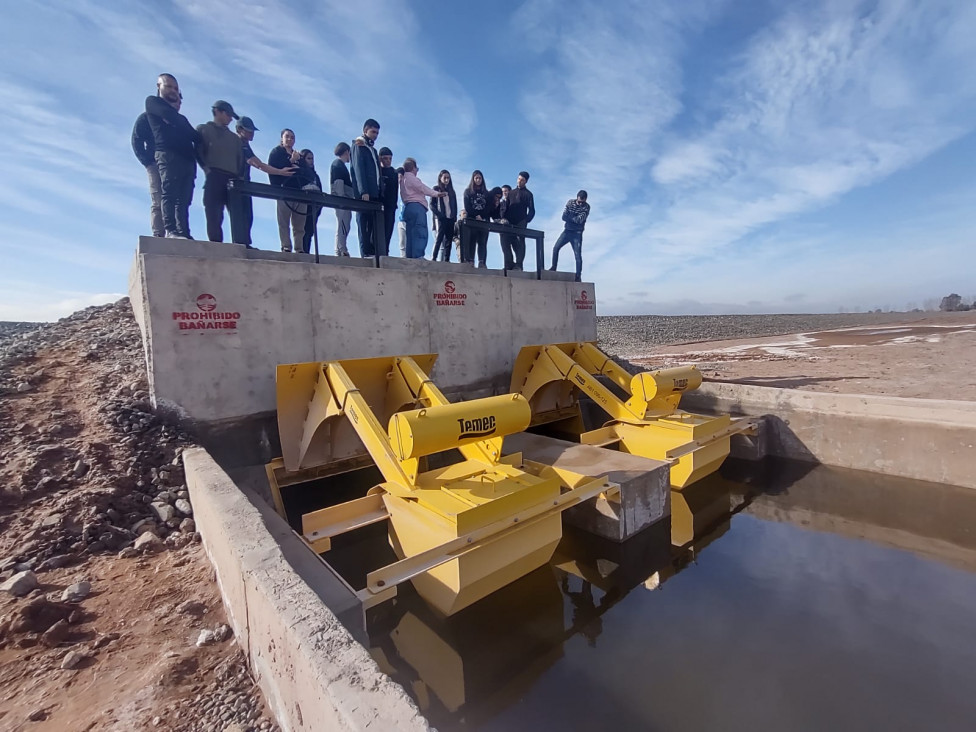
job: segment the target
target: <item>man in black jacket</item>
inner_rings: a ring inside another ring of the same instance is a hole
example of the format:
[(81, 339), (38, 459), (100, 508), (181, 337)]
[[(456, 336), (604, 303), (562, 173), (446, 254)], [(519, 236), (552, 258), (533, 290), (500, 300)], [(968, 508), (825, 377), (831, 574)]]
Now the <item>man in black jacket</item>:
[[(374, 145), (379, 133), (380, 124), (370, 117), (363, 125), (362, 144), (353, 144), (351, 152), (351, 175), (356, 197), (362, 200), (381, 201), (382, 185), (381, 169), (377, 152)], [(374, 214), (357, 212), (357, 220), (359, 231), (361, 257), (372, 257), (376, 252), (373, 238)]]
[[(506, 215), (511, 225), (524, 228), (531, 222), (535, 214), (533, 193), (525, 186), (530, 174), (525, 171), (521, 171), (518, 176), (516, 188), (510, 191), (506, 210)], [(522, 271), (525, 252), (525, 238), (521, 236), (507, 235), (502, 240), (502, 244), (506, 270)]]
[(155, 159), (155, 142), (147, 115), (144, 111), (137, 118), (133, 128), (131, 140), (132, 148), (136, 157), (145, 168), (149, 179), (149, 188), (151, 199), (151, 228), (154, 237), (165, 237), (165, 232), (161, 210), (161, 197), (159, 172)]
[(378, 158), (380, 163), (381, 185), (382, 192), (381, 196), (384, 207), (385, 239), (385, 250), (379, 253), (384, 256), (389, 256), (389, 245), (395, 225), (395, 218), (398, 204), (399, 178), (396, 170), (392, 166), (393, 153), (390, 148), (384, 147), (379, 150)]
[(192, 199), (196, 170), (195, 146), (199, 135), (186, 118), (179, 113), (182, 99), (177, 80), (171, 74), (161, 74), (157, 80), (157, 95), (146, 98), (145, 110), (155, 143), (155, 159), (160, 177), (161, 209), (165, 236), (173, 238), (191, 238), (189, 229), (188, 214)]
[(565, 223), (564, 229), (553, 246), (551, 271), (556, 271), (558, 263), (558, 254), (560, 250), (566, 243), (570, 243), (573, 250), (576, 262), (575, 282), (581, 282), (582, 260), (582, 236), (586, 221), (590, 211), (590, 206), (587, 202), (588, 192), (580, 189), (576, 198), (568, 201), (563, 212), (562, 219)]

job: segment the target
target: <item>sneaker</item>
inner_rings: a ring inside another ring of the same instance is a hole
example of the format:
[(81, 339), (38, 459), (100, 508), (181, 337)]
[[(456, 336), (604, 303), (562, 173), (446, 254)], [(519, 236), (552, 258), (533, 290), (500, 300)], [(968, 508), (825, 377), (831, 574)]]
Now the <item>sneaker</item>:
[(165, 238), (173, 239), (180, 238), (175, 232), (166, 232), (165, 234)]
[(548, 267), (548, 271), (554, 272), (557, 271), (555, 266), (553, 266), (549, 268)]
[(485, 269), (488, 267), (487, 266), (486, 262), (479, 262), (478, 264), (478, 268), (481, 269)]
[(281, 248), (281, 252), (286, 253), (292, 253), (292, 250), (290, 249)]

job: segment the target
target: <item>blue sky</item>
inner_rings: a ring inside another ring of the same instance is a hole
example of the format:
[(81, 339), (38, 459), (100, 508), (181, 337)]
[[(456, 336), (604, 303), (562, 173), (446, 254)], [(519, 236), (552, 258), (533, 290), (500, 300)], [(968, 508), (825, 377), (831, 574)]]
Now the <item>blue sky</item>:
[[(584, 238), (584, 278), (596, 281), (599, 313), (810, 312), (920, 305), (949, 293), (976, 296), (976, 43), (976, 2), (781, 2), (706, 0), (583, 3), (542, 0), (519, 4), (432, 2), (240, 1), (188, 0), (122, 3), (37, 1), (7, 5), (0, 33), (0, 157), (5, 175), (0, 180), (0, 320), (48, 320), (124, 294), (137, 236), (149, 230), (146, 175), (129, 148), (131, 126), (161, 70), (177, 75), (185, 97), (183, 112), (195, 124), (209, 120), (212, 101), (225, 98), (260, 127), (253, 149), (265, 160), (283, 126), (295, 129), (299, 146), (315, 150), (320, 171), (327, 168), (335, 142), (354, 138), (369, 115), (383, 124), (379, 144), (419, 160), (421, 178), (432, 185), (440, 168), (449, 168), (460, 188), (479, 167), (491, 185), (512, 184), (519, 169), (529, 169), (541, 227), (554, 242), (563, 205), (580, 187), (589, 190), (592, 213)], [(254, 238), (261, 248), (278, 247), (272, 203), (258, 202)], [(205, 237), (200, 176), (190, 220), (194, 236)], [(335, 219), (326, 211), (320, 228), (324, 245), (331, 241)], [(502, 256), (493, 236), (489, 264), (498, 267)], [(562, 269), (573, 266), (569, 248), (562, 253)]]

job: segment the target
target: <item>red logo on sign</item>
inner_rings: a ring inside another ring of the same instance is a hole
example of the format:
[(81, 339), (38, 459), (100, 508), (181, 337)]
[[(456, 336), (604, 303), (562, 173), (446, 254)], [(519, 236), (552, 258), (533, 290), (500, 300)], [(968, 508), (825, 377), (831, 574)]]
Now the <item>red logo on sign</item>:
[(215, 310), (217, 304), (216, 299), (213, 295), (212, 295), (206, 293), (199, 295), (196, 301), (197, 307), (204, 312), (210, 312)]
[(433, 298), (436, 306), (464, 306), (467, 297), (466, 293), (458, 292), (455, 283), (450, 280), (444, 282), (444, 292), (437, 292), (433, 293)]
[(586, 290), (582, 290), (578, 299), (574, 299), (574, 303), (577, 310), (590, 310), (594, 309), (595, 301), (589, 299), (588, 294)]
[(216, 312), (217, 300), (212, 294), (204, 293), (198, 296), (195, 301), (197, 310), (174, 311), (172, 314), (173, 320), (177, 322), (179, 331), (187, 332), (192, 331), (236, 331), (241, 316), (240, 312)]

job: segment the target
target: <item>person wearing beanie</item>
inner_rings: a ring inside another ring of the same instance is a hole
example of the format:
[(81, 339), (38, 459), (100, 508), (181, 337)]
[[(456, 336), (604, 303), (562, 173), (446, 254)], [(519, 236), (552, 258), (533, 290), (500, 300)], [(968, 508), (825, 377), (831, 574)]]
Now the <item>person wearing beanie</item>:
[(575, 282), (581, 282), (582, 260), (582, 236), (586, 221), (590, 211), (590, 206), (587, 202), (588, 192), (580, 189), (575, 199), (568, 200), (561, 219), (565, 222), (564, 229), (553, 246), (551, 271), (556, 271), (558, 262), (558, 254), (560, 250), (566, 243), (570, 243), (576, 260)]
[[(382, 177), (379, 159), (375, 146), (375, 142), (379, 134), (380, 126), (376, 120), (370, 118), (363, 123), (362, 144), (354, 144), (351, 149), (351, 174), (355, 196), (364, 201), (382, 201)], [(362, 257), (371, 257), (377, 254), (374, 237), (373, 213), (356, 212), (360, 241), (360, 253)], [(385, 255), (381, 250), (378, 254)]]
[(389, 246), (396, 223), (396, 217), (398, 202), (399, 177), (392, 165), (393, 152), (387, 147), (381, 147), (378, 156), (380, 164), (381, 184), (381, 196), (384, 207), (384, 220), (385, 250), (380, 253), (385, 256), (389, 256)]
[[(240, 177), (246, 181), (250, 181), (250, 168), (255, 168), (270, 175), (275, 175), (284, 178), (291, 177), (297, 169), (295, 166), (290, 165), (286, 168), (276, 168), (266, 164), (259, 159), (253, 151), (250, 144), (254, 139), (254, 134), (258, 129), (251, 118), (242, 115), (236, 126), (236, 130), (241, 142), (243, 165)], [(240, 237), (242, 241), (234, 241), (251, 249), (252, 242), (250, 234), (253, 222), (253, 199), (249, 196), (242, 196), (243, 219)]]

